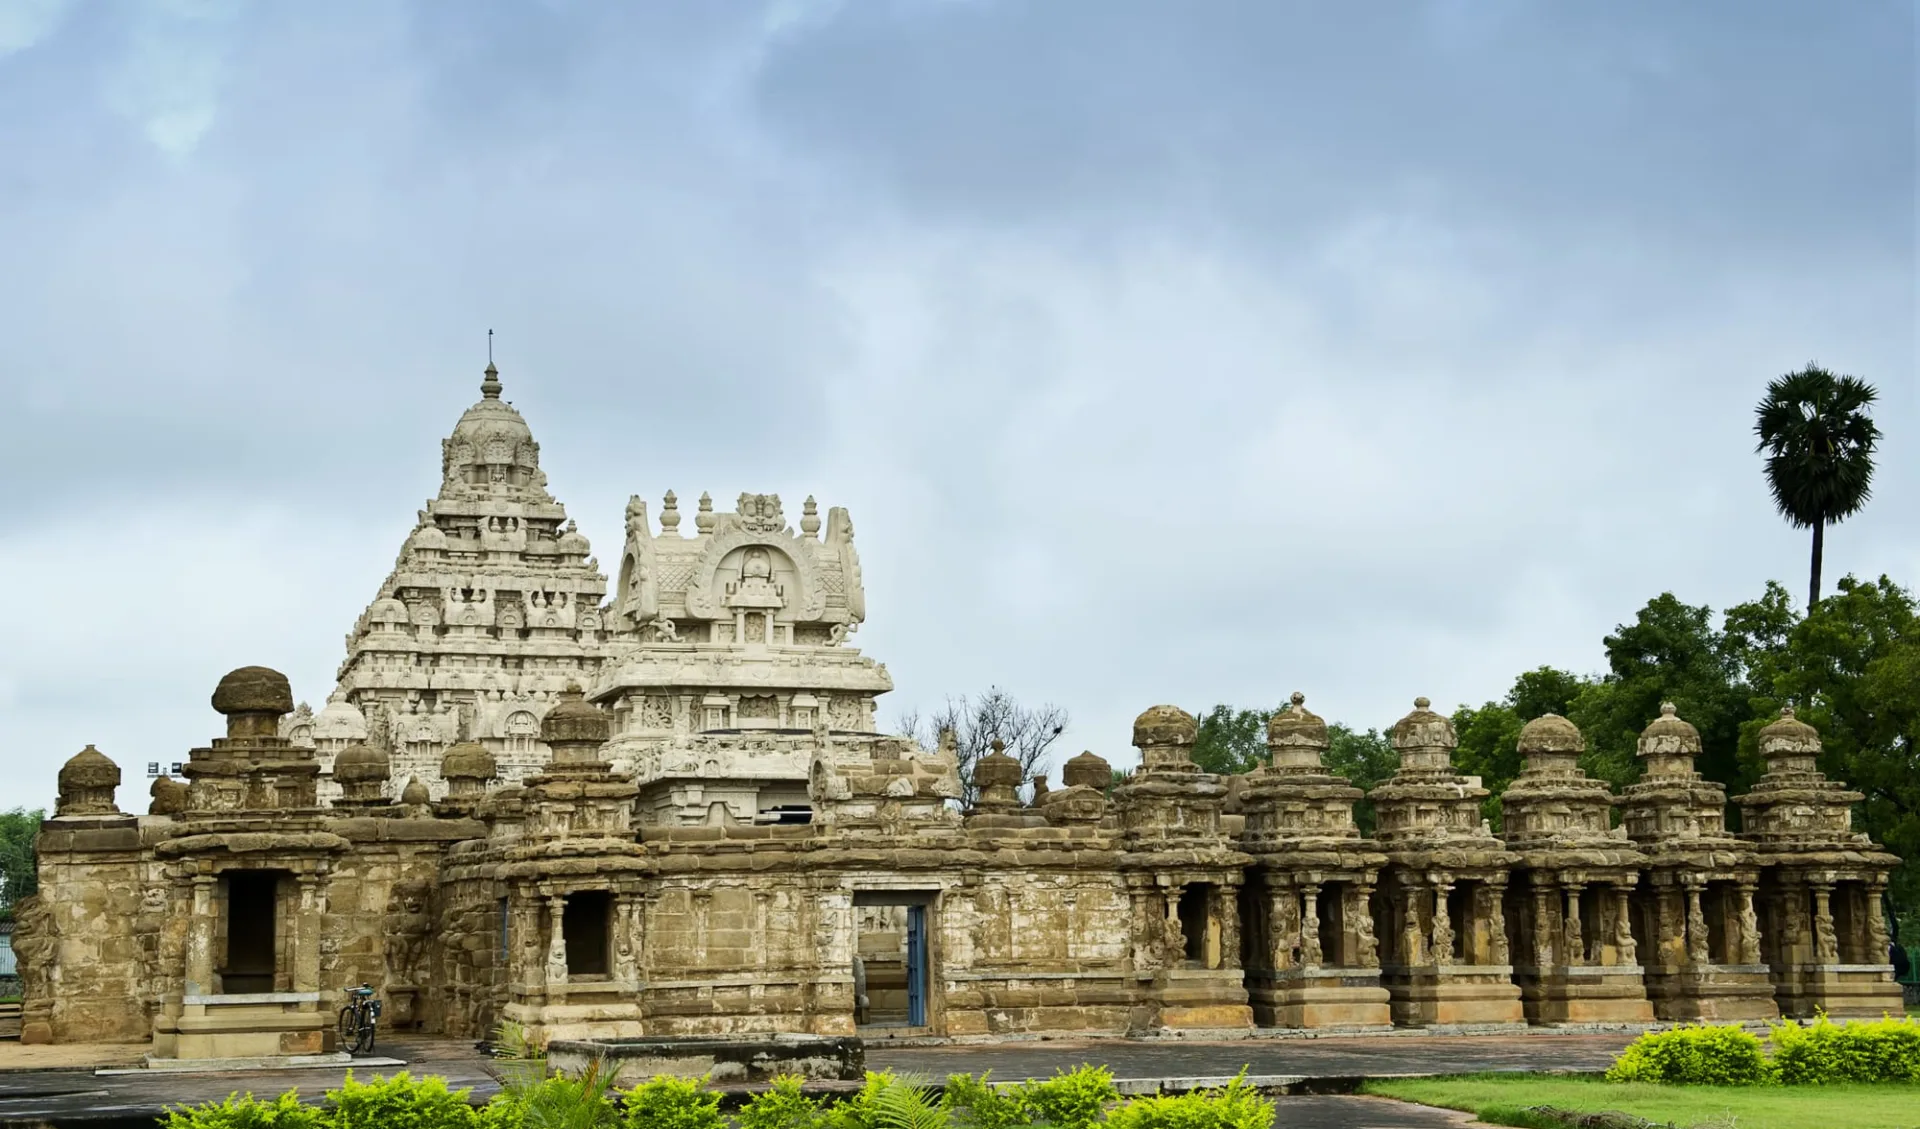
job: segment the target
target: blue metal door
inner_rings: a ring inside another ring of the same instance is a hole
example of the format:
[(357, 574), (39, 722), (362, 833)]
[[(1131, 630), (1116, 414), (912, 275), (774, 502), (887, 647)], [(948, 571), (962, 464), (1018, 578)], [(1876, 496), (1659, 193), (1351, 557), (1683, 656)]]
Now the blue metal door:
[(926, 907), (922, 905), (908, 906), (907, 931), (907, 975), (908, 1021), (910, 1026), (926, 1026), (927, 943), (926, 932)]

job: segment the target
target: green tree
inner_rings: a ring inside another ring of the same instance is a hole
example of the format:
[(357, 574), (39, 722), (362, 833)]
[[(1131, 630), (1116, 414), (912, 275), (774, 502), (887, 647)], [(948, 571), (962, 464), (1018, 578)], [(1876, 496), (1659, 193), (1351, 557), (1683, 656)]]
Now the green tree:
[[(1369, 791), (1390, 777), (1398, 767), (1398, 756), (1386, 735), (1372, 728), (1360, 733), (1341, 723), (1329, 723), (1329, 748), (1323, 757), (1323, 765), (1330, 771), (1343, 776), (1357, 787)], [(1375, 827), (1374, 809), (1371, 800), (1363, 799), (1355, 803), (1355, 820), (1363, 835), (1371, 835)]]
[(1219, 704), (1200, 717), (1193, 755), (1194, 761), (1203, 771), (1225, 775), (1244, 773), (1266, 761), (1266, 727), (1275, 710), (1237, 709), (1225, 704)]
[(1878, 396), (1874, 387), (1852, 376), (1838, 376), (1810, 362), (1803, 370), (1773, 380), (1756, 410), (1757, 452), (1765, 455), (1765, 473), (1776, 508), (1794, 527), (1812, 529), (1808, 608), (1813, 608), (1820, 599), (1824, 528), (1854, 514), (1869, 500), (1875, 449), (1881, 434), (1867, 412)]
[(0, 814), (0, 919), (11, 919), (15, 902), (37, 892), (37, 857), (35, 853), (35, 839), (44, 816), (43, 811), (17, 808)]
[[(1793, 624), (1776, 646), (1757, 649), (1753, 656), (1748, 719), (1740, 727), (1739, 750), (1747, 778), (1756, 777), (1764, 768), (1758, 757), (1757, 735), (1783, 705), (1793, 704), (1797, 714), (1822, 732), (1821, 770), (1866, 795), (1857, 812), (1856, 826), (1906, 859), (1920, 858), (1920, 614), (1913, 594), (1885, 577), (1869, 584), (1848, 576), (1838, 582), (1835, 593)], [(1920, 875), (1908, 864), (1894, 877), (1893, 896), (1904, 917), (1920, 916)]]

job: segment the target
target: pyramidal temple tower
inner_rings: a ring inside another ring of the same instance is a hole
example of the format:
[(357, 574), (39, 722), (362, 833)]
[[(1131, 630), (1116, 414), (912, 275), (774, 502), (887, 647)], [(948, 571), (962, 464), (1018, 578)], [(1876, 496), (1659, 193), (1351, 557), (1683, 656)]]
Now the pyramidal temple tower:
[(466, 410), (442, 445), (442, 485), (416, 523), (373, 602), (354, 623), (331, 700), (317, 715), (304, 706), (282, 722), (282, 735), (314, 748), (323, 772), (321, 797), (330, 802), (341, 794), (331, 772), (337, 756), (360, 745), (384, 755), (391, 771), (390, 796), (417, 777), (437, 800), (447, 792), (441, 761), (455, 744), (479, 743), (491, 754), (501, 780), (515, 782), (545, 767), (551, 755), (541, 738), (541, 722), (569, 684), (594, 684), (605, 640), (601, 604), (608, 584), (563, 506), (549, 491), (539, 464), (540, 449), (522, 415), (503, 398), (498, 369), (489, 361), (478, 401)]

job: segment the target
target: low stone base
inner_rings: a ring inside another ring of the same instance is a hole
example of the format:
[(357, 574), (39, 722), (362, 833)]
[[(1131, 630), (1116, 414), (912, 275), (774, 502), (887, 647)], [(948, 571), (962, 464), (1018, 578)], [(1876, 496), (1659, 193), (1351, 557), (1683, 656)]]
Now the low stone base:
[(1381, 972), (1377, 969), (1318, 968), (1284, 971), (1254, 981), (1248, 993), (1256, 1024), (1265, 1028), (1330, 1028), (1355, 1029), (1390, 1027), (1392, 1018), (1388, 992), (1381, 984)]
[(1652, 1022), (1655, 1014), (1647, 997), (1642, 966), (1614, 965), (1535, 968), (1517, 967), (1515, 975), (1527, 1021), (1534, 1025), (1643, 1024)]
[(1383, 968), (1381, 980), (1389, 995), (1392, 1022), (1397, 1026), (1412, 1027), (1467, 1025), (1522, 1025), (1526, 1020), (1519, 987), (1513, 983), (1511, 966), (1448, 966)]
[(188, 996), (171, 1005), (154, 1021), (154, 1058), (161, 1061), (241, 1059), (246, 1060), (301, 1058), (334, 1053), (334, 1016), (318, 1010), (318, 993), (270, 993)]
[(1664, 1022), (1742, 1022), (1771, 1020), (1780, 1016), (1767, 966), (1708, 965), (1678, 968), (1649, 966), (1645, 973), (1646, 992), (1657, 1020)]
[(1905, 1008), (1903, 990), (1893, 979), (1891, 965), (1799, 965), (1773, 969), (1774, 992), (1781, 1015), (1806, 1019), (1821, 1011), (1833, 1018), (1879, 1019), (1886, 1015), (1902, 1016)]
[(95, 1071), (96, 1075), (124, 1075), (151, 1072), (174, 1073), (227, 1073), (237, 1071), (315, 1069), (342, 1066), (406, 1066), (405, 1060), (386, 1058), (355, 1058), (344, 1051), (312, 1055), (245, 1057), (209, 1059), (183, 1059), (146, 1056), (144, 1067), (133, 1069), (104, 1069)]
[(865, 1074), (864, 1044), (858, 1039), (791, 1035), (757, 1039), (652, 1039), (562, 1040), (547, 1044), (547, 1064), (559, 1072), (578, 1075), (596, 1062), (621, 1087), (662, 1075), (685, 1078), (707, 1078), (715, 1082), (758, 1082), (789, 1074), (824, 1080), (858, 1080)]
[(1162, 1031), (1213, 1030), (1250, 1030), (1254, 1024), (1242, 972), (1237, 969), (1175, 969), (1162, 974), (1152, 992), (1155, 1007), (1151, 1009), (1150, 1029)]

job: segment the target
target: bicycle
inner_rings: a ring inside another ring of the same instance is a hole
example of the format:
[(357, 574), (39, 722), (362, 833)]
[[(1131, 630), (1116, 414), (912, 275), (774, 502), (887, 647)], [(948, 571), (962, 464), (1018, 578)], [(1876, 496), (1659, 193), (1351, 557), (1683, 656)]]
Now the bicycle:
[(344, 989), (349, 998), (347, 1004), (340, 1009), (338, 1025), (340, 1048), (350, 1054), (370, 1053), (374, 1048), (377, 1024), (382, 1008), (381, 1000), (374, 998), (374, 989), (363, 983), (360, 987)]

